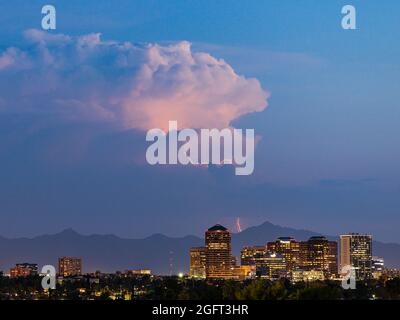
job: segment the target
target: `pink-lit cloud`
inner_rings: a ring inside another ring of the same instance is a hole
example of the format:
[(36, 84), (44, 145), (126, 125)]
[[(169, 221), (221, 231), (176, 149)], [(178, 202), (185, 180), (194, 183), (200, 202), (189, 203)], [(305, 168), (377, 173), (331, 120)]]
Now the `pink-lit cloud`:
[(248, 79), (235, 73), (232, 67), (223, 60), (214, 58), (208, 53), (193, 51), (189, 42), (183, 42), (167, 45), (150, 44), (146, 45), (137, 45), (127, 42), (102, 41), (100, 34), (91, 34), (79, 37), (72, 37), (60, 34), (51, 34), (36, 30), (25, 31), (26, 46), (19, 48), (9, 48), (0, 53), (0, 89), (1, 105), (0, 112), (31, 113), (56, 116), (70, 121), (103, 121), (110, 122), (120, 127), (144, 130), (156, 127), (166, 128), (169, 120), (177, 120), (180, 127), (205, 128), (217, 128), (228, 127), (232, 121), (245, 114), (263, 111), (267, 105), (268, 92), (264, 90), (257, 79)]

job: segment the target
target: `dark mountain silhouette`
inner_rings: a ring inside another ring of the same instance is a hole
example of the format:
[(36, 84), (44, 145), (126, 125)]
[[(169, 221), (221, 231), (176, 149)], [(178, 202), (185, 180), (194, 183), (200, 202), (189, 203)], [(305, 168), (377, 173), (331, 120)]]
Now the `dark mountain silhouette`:
[(58, 256), (78, 256), (83, 258), (83, 268), (86, 273), (98, 270), (105, 272), (123, 271), (127, 269), (151, 268), (156, 273), (168, 274), (172, 261), (174, 272), (185, 271), (184, 267), (188, 266), (188, 247), (202, 245), (202, 240), (193, 236), (188, 236), (181, 238), (172, 238), (158, 234), (142, 239), (123, 239), (113, 235), (81, 235), (70, 229), (57, 234), (40, 236), (30, 239), (25, 238), (15, 239), (0, 238), (0, 269), (7, 271), (12, 265), (18, 262), (32, 262), (40, 265), (49, 264), (57, 266)]
[[(314, 231), (296, 229), (275, 225), (269, 222), (266, 222), (258, 226), (251, 227), (238, 234), (233, 234), (232, 241), (233, 252), (235, 255), (239, 255), (241, 247), (248, 245), (264, 245), (267, 241), (272, 241), (282, 236), (290, 236), (298, 240), (306, 240), (312, 236), (323, 235)], [(373, 255), (385, 258), (385, 264), (387, 267), (400, 268), (400, 244), (394, 243), (384, 243), (377, 241), (373, 241)], [(326, 235), (329, 240), (339, 241), (339, 237)]]
[[(156, 234), (143, 239), (125, 239), (112, 235), (81, 235), (71, 229), (67, 229), (59, 233), (51, 235), (44, 235), (33, 238), (8, 239), (0, 236), (0, 270), (6, 271), (17, 262), (27, 262), (38, 263), (39, 265), (52, 264), (56, 266), (58, 257), (71, 255), (82, 257), (83, 261), (83, 268), (85, 272), (92, 272), (98, 270), (105, 272), (123, 271), (128, 269), (151, 268), (155, 274), (169, 274), (171, 270), (175, 274), (179, 272), (187, 272), (189, 268), (189, 247), (204, 245), (204, 239), (193, 236), (177, 238), (168, 237), (161, 234)], [(232, 234), (233, 254), (238, 255), (242, 246), (247, 245), (262, 245), (281, 236), (291, 236), (299, 240), (305, 240), (314, 235), (319, 235), (318, 233), (306, 230), (300, 230), (278, 226), (271, 223), (266, 222), (261, 225), (249, 228), (238, 234)], [(400, 244), (373, 243), (373, 254), (384, 258), (387, 266), (400, 267)], [(327, 237), (336, 240), (336, 237)]]
[(233, 237), (232, 242), (234, 254), (239, 254), (240, 250), (243, 246), (252, 245), (264, 245), (266, 242), (275, 240), (279, 237), (286, 236), (290, 236), (298, 240), (307, 240), (310, 236), (321, 235), (318, 233), (306, 230), (302, 230), (285, 227), (278, 226), (273, 224), (269, 222), (265, 222), (258, 226), (251, 227), (246, 229), (240, 233), (234, 234)]

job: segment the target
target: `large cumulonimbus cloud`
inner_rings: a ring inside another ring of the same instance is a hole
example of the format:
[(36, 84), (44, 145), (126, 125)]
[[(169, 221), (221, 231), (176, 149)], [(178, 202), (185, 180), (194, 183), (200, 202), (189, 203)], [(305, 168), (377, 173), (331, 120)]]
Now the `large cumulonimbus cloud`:
[(111, 122), (121, 127), (145, 130), (152, 128), (167, 128), (169, 120), (177, 120), (180, 127), (203, 128), (220, 128), (229, 126), (231, 121), (247, 113), (262, 111), (267, 105), (268, 92), (262, 89), (258, 81), (237, 75), (230, 65), (203, 52), (193, 52), (189, 42), (181, 42), (165, 46), (154, 44), (140, 46), (127, 42), (102, 41), (99, 34), (92, 34), (79, 37), (72, 37), (60, 34), (51, 34), (36, 30), (25, 31), (26, 44), (19, 48), (8, 48), (0, 53), (0, 112), (49, 115), (72, 121), (102, 121)]

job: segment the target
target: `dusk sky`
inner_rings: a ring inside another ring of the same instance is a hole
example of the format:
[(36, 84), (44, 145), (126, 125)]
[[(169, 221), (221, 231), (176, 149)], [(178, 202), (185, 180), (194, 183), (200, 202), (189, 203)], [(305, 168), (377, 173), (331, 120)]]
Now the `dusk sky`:
[[(17, 0), (0, 2), (0, 235), (8, 237), (33, 236), (71, 228), (84, 234), (115, 234), (123, 237), (138, 238), (160, 233), (172, 236), (201, 235), (210, 224), (221, 223), (234, 230), (235, 218), (240, 217), (243, 229), (267, 221), (285, 226), (312, 230), (329, 235), (351, 232), (371, 233), (376, 240), (400, 242), (400, 41), (400, 2), (371, 0), (330, 1), (310, 0), (242, 1), (188, 0), (50, 1), (57, 8), (57, 29), (50, 32), (41, 30), (41, 8), (47, 2)], [(148, 144), (145, 140), (146, 130), (168, 124), (169, 119), (176, 119), (193, 128), (216, 127), (254, 128), (259, 139), (255, 153), (255, 172), (250, 176), (236, 177), (231, 167), (149, 166), (144, 156)], [(357, 8), (357, 30), (343, 30), (341, 9), (348, 3)]]

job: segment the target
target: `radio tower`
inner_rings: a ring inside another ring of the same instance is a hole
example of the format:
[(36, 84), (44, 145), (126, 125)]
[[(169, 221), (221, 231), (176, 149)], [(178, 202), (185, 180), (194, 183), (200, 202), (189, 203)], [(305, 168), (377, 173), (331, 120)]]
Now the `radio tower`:
[(173, 274), (173, 256), (174, 252), (172, 251), (170, 251), (169, 254), (169, 271), (171, 277)]

